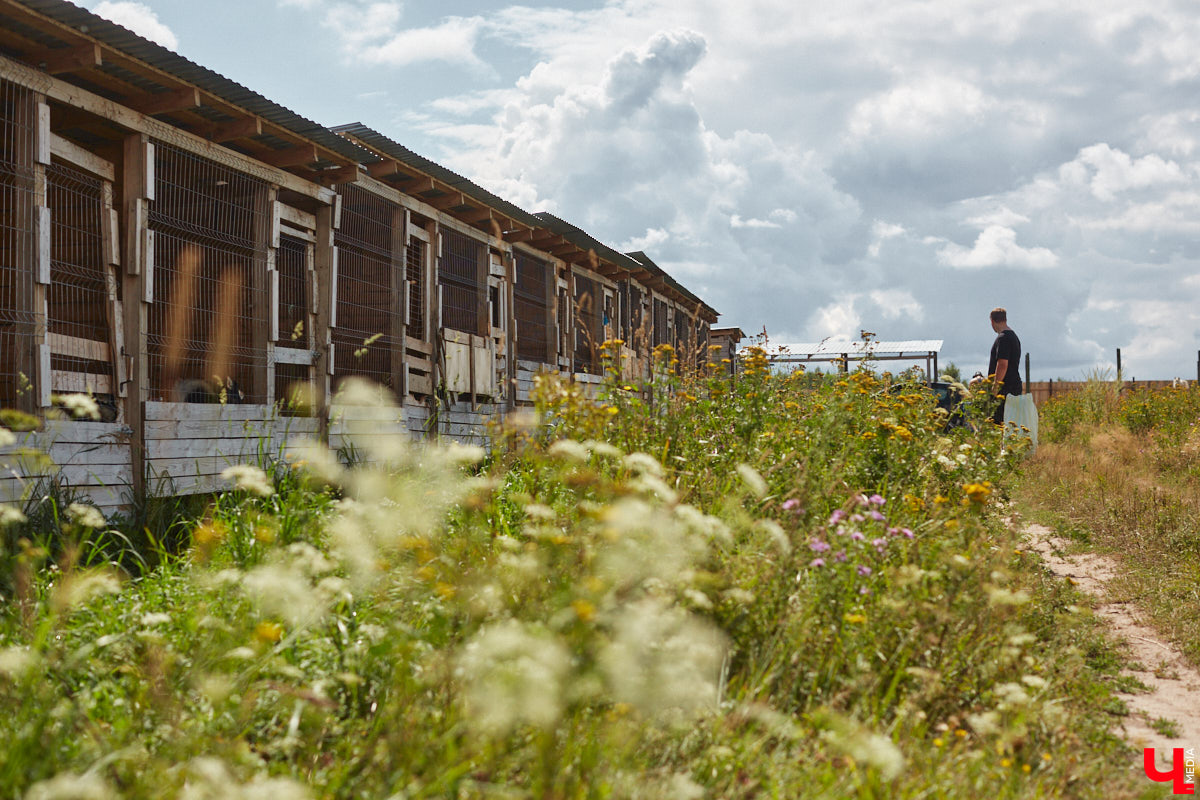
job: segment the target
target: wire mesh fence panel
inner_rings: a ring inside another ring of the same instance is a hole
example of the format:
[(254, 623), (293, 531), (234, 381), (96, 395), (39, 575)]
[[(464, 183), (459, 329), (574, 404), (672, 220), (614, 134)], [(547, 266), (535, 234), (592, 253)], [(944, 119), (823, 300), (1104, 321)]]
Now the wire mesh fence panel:
[(303, 240), (282, 233), (276, 253), (276, 269), (278, 273), (278, 310), (279, 328), (276, 346), (297, 349), (310, 349), (309, 316), (312, 310), (312, 289), (308, 267), (310, 246)]
[(599, 286), (598, 282), (576, 273), (575, 278), (575, 297), (574, 312), (576, 329), (574, 355), (574, 372), (599, 374), (599, 348), (603, 340), (603, 328), (601, 302)]
[[(110, 310), (102, 228), (105, 215), (104, 182), (70, 166), (53, 164), (46, 167), (47, 197), (51, 220), (51, 283), (48, 289), (48, 329), (51, 334), (51, 370), (87, 375), (82, 384), (113, 395), (113, 366), (110, 347)], [(105, 380), (93, 382), (91, 375)]]
[(428, 244), (417, 236), (410, 236), (406, 253), (406, 275), (408, 286), (406, 336), (427, 342), (426, 313), (426, 274), (425, 265), (427, 260)]
[(392, 386), (391, 360), (393, 317), (399, 311), (392, 308), (391, 295), (392, 239), (395, 205), (358, 186), (344, 185), (338, 189), (343, 198), (341, 224), (335, 239), (338, 249), (337, 324), (331, 335), (335, 346), (334, 375), (336, 383), (350, 376), (363, 377), (384, 386)]
[(656, 347), (665, 344), (670, 344), (672, 332), (668, 324), (668, 308), (665, 301), (655, 298), (653, 301), (653, 345)]
[(275, 368), (275, 392), (276, 402), (281, 405), (285, 412), (303, 405), (308, 396), (306, 389), (310, 381), (310, 367), (302, 364), (276, 363)]
[(644, 350), (648, 342), (645, 327), (645, 317), (643, 309), (644, 294), (641, 288), (631, 283), (629, 287), (629, 330), (627, 336), (627, 341), (632, 349), (639, 354)]
[(517, 358), (545, 363), (548, 359), (547, 298), (548, 264), (518, 252), (516, 256), (516, 282), (514, 288), (514, 311), (516, 323), (517, 349)]
[(35, 176), (33, 161), (36, 127), (35, 106), (31, 92), (6, 81), (0, 81), (0, 406), (32, 410), (36, 399), (30, 389), (30, 377), (34, 374), (37, 319), (34, 310), (35, 261), (34, 232)]
[(479, 333), (479, 313), (483, 299), (483, 292), (479, 277), (481, 260), (484, 255), (484, 245), (467, 235), (445, 228), (442, 232), (442, 254), (439, 270), (442, 304), (441, 310), (443, 327), (469, 333)]
[(155, 198), (150, 205), (150, 227), (153, 232), (153, 298), (149, 314), (147, 344), (150, 400), (266, 403), (266, 340), (258, 341), (269, 297), (266, 285), (267, 186), (262, 181), (160, 142), (155, 146)]

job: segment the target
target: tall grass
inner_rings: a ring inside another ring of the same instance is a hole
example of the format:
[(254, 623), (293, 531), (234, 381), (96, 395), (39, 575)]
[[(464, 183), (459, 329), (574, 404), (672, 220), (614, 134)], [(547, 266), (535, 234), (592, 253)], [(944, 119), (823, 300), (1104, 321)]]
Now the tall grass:
[[(1066, 587), (1046, 581), (999, 518), (1019, 458), (990, 426), (950, 432), (923, 389), (858, 372), (843, 376), (771, 375), (760, 352), (735, 384), (719, 374), (680, 378), (664, 348), (649, 386), (622, 383), (615, 363), (598, 398), (553, 375), (537, 380), (538, 417), (515, 417), (488, 456), (474, 447), (425, 447), (398, 437), (366, 437), (352, 466), (315, 444), (264, 470), (248, 466), (228, 474), (237, 484), (196, 517), (187, 551), (137, 578), (30, 547), (15, 553), (20, 575), (0, 618), (0, 783), (12, 796), (295, 797), (1029, 797), (1135, 797), (1140, 788), (1125, 769), (1134, 757), (1109, 732), (1110, 685), (1119, 660)], [(69, 540), (79, 532), (60, 526), (46, 532)]]
[(1105, 551), (1120, 559), (1125, 568), (1113, 587), (1120, 597), (1146, 609), (1157, 626), (1176, 641), (1194, 663), (1200, 664), (1200, 599), (1195, 578), (1200, 574), (1200, 388), (1183, 386), (1106, 395), (1099, 412), (1094, 397), (1069, 395), (1047, 406), (1060, 422), (1055, 443), (1039, 452), (1020, 491), (1024, 500), (1067, 535), (1085, 546)]

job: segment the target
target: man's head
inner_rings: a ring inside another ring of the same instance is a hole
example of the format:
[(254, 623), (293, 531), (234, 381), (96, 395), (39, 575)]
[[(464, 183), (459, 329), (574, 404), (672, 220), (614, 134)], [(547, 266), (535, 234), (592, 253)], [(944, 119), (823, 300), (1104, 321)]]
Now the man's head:
[(998, 333), (1007, 328), (1007, 313), (1005, 308), (997, 307), (990, 312), (990, 319), (993, 330)]

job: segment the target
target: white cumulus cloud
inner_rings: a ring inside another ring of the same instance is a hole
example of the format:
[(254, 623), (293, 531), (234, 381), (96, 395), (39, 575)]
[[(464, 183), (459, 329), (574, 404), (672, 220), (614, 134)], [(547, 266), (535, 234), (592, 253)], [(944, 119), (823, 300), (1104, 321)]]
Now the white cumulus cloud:
[(179, 43), (176, 34), (166, 25), (160, 21), (155, 11), (145, 4), (128, 0), (104, 0), (91, 9), (94, 13), (120, 25), (149, 40), (173, 50), (177, 49)]
[(1006, 266), (1037, 269), (1053, 267), (1058, 263), (1058, 258), (1051, 250), (1041, 247), (1025, 248), (1017, 244), (1015, 231), (1011, 228), (994, 224), (988, 226), (980, 233), (972, 247), (968, 248), (950, 242), (938, 252), (938, 261), (949, 266), (961, 268), (977, 268), (997, 266)]

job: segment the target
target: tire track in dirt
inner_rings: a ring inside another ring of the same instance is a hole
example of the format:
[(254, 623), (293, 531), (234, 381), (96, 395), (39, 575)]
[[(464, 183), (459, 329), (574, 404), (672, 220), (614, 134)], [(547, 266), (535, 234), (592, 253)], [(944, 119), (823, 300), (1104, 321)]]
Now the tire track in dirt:
[[(1110, 602), (1107, 584), (1120, 573), (1115, 559), (1092, 553), (1066, 555), (1071, 542), (1055, 536), (1048, 527), (1029, 523), (1023, 531), (1030, 548), (1041, 556), (1048, 569), (1056, 575), (1070, 580), (1076, 588), (1098, 600), (1095, 613), (1106, 622), (1116, 637), (1127, 641), (1136, 668), (1127, 668), (1122, 673), (1136, 678), (1150, 690), (1137, 693), (1118, 693), (1131, 712), (1121, 720), (1125, 737), (1135, 748), (1154, 747), (1160, 768), (1169, 769), (1173, 747), (1194, 748), (1200, 746), (1200, 673), (1185, 660), (1178, 648), (1166, 641), (1154, 630), (1139, 622), (1140, 610), (1133, 604)], [(1160, 718), (1174, 723), (1178, 736), (1173, 738), (1154, 730), (1149, 723)]]

